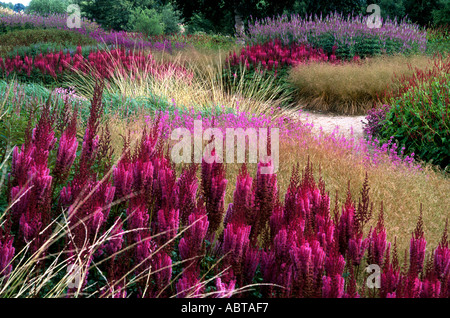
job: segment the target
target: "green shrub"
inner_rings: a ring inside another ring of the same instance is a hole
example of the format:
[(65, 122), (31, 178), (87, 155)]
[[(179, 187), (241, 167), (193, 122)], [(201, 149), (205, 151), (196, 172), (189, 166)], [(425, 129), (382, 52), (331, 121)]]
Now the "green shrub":
[(450, 96), (450, 55), (445, 59), (438, 57), (430, 70), (424, 71), (418, 69), (412, 77), (402, 79), (403, 85), (389, 98), (390, 110), (386, 113), (386, 118), (381, 124), (382, 126), (379, 135), (382, 142), (392, 138), (398, 141), (398, 145), (403, 145), (408, 153), (414, 152), (416, 156), (425, 161), (439, 166), (443, 169), (448, 170), (450, 166), (450, 116), (449, 112)]

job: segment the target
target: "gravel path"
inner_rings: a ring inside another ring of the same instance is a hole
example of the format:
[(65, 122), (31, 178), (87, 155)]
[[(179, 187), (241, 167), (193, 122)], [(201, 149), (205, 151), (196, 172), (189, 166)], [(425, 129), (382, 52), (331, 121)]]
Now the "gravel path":
[(328, 113), (322, 113), (317, 111), (307, 110), (303, 109), (297, 116), (302, 120), (306, 120), (306, 122), (314, 124), (313, 130), (319, 131), (321, 126), (324, 132), (331, 133), (338, 125), (339, 129), (339, 132), (343, 133), (347, 137), (351, 135), (351, 130), (353, 127), (353, 137), (357, 140), (363, 137), (363, 125), (362, 121), (365, 120), (365, 116), (349, 116), (339, 115)]

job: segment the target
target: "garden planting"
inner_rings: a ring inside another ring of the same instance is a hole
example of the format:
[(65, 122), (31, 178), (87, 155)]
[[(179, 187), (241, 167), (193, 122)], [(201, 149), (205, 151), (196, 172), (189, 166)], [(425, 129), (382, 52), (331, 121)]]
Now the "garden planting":
[[(246, 32), (237, 38), (204, 34), (149, 35), (142, 33), (106, 30), (98, 24), (82, 18), (80, 29), (66, 27), (67, 15), (0, 13), (0, 297), (224, 298), (450, 298), (450, 243), (449, 238), (450, 182), (448, 178), (450, 151), (450, 60), (442, 31), (428, 30), (408, 21), (384, 20), (381, 28), (368, 28), (363, 16), (345, 17), (334, 12), (322, 17), (283, 16), (249, 20)], [(299, 118), (303, 108), (349, 115), (366, 115), (363, 138), (314, 130), (313, 125)], [(268, 139), (270, 160), (250, 160), (251, 135), (244, 139), (244, 162), (222, 160), (219, 145), (226, 145), (226, 151), (239, 154), (239, 145), (228, 147), (226, 137), (229, 129), (255, 132), (258, 141), (277, 131), (278, 140)], [(183, 128), (195, 153), (195, 134), (199, 121), (204, 141), (212, 140), (200, 160), (174, 161), (175, 130)], [(380, 269), (375, 281), (366, 268)], [(278, 167), (274, 163), (274, 149), (279, 150)]]

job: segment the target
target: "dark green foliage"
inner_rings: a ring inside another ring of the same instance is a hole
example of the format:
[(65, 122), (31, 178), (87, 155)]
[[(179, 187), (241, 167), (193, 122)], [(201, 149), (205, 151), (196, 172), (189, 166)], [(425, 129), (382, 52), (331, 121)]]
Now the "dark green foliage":
[(89, 19), (94, 20), (106, 29), (123, 30), (127, 28), (127, 26), (133, 6), (125, 0), (117, 0), (113, 1), (107, 0), (91, 0), (80, 3), (83, 11)]
[(131, 11), (127, 30), (139, 32), (152, 36), (157, 35), (178, 33), (180, 30), (179, 24), (183, 22), (180, 13), (172, 4), (168, 3), (167, 5), (161, 6), (154, 5), (150, 8), (144, 7), (139, 7)]
[(438, 5), (438, 9), (437, 9), (432, 12), (433, 17), (433, 21), (435, 25), (438, 25), (450, 27), (450, 0), (439, 0)]

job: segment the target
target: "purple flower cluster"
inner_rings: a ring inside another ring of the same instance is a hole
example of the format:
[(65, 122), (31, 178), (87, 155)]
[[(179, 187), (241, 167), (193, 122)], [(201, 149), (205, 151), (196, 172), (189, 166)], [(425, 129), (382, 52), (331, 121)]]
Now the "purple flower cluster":
[(355, 45), (355, 39), (358, 37), (375, 37), (379, 39), (380, 44), (384, 47), (387, 41), (393, 41), (401, 43), (401, 52), (406, 52), (417, 46), (421, 52), (425, 51), (427, 42), (426, 31), (421, 30), (418, 25), (408, 23), (404, 20), (400, 21), (387, 19), (383, 21), (381, 28), (369, 28), (366, 23), (369, 16), (348, 16), (347, 18), (337, 13), (332, 13), (324, 17), (310, 16), (306, 18), (302, 18), (299, 14), (294, 14), (289, 17), (286, 15), (258, 20), (257, 19), (249, 23), (248, 28), (248, 33), (243, 36), (243, 40), (248, 44), (264, 43), (269, 40), (280, 39), (285, 45), (291, 42), (304, 43), (311, 43), (316, 38), (325, 34), (332, 34), (339, 46), (351, 47)]

